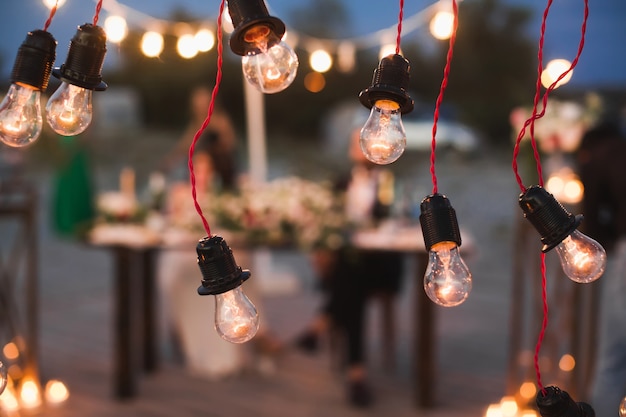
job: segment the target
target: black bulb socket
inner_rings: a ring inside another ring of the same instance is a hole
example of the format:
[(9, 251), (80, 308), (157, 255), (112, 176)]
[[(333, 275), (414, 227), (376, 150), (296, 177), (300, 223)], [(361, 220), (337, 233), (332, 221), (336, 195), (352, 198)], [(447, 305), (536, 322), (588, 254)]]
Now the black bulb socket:
[(374, 72), (373, 79), (371, 86), (360, 92), (359, 99), (362, 105), (370, 109), (380, 100), (388, 100), (397, 103), (402, 114), (408, 113), (412, 111), (414, 107), (414, 102), (407, 92), (410, 78), (410, 64), (407, 59), (398, 54), (392, 54), (383, 58)]
[(198, 295), (215, 295), (224, 293), (232, 290), (239, 286), (250, 277), (250, 270), (242, 270), (236, 263), (231, 249), (223, 238), (219, 236), (214, 235), (200, 240), (197, 245), (198, 264), (203, 277), (202, 284), (198, 289)]
[(28, 33), (25, 40), (21, 45), (18, 51), (11, 75), (11, 82), (30, 86), (37, 90), (44, 91), (47, 87), (56, 56), (56, 47), (57, 43), (53, 36), (48, 32), (43, 30), (35, 30)]
[(248, 32), (255, 27), (261, 28), (265, 27), (268, 31), (267, 36), (268, 42), (267, 47), (269, 48), (279, 42), (285, 33), (286, 28), (284, 23), (279, 19), (270, 15), (266, 6), (263, 0), (228, 0), (228, 9), (234, 28), (234, 30), (230, 38), (229, 43), (231, 49), (236, 55), (244, 56), (248, 54), (256, 48), (251, 40)]
[(540, 186), (535, 185), (526, 189), (519, 197), (519, 204), (525, 216), (539, 233), (543, 244), (542, 252), (547, 252), (555, 247), (578, 228), (583, 219), (583, 215), (574, 215), (570, 213), (556, 200), (552, 194)]
[(567, 392), (561, 390), (557, 387), (553, 386), (549, 386), (539, 391), (536, 397), (536, 404), (542, 417), (595, 417), (595, 412), (589, 404), (584, 402), (575, 402)]
[(78, 27), (77, 31), (71, 41), (67, 57), (65, 62), (61, 67), (53, 69), (53, 75), (62, 81), (82, 88), (99, 91), (105, 90), (108, 86), (102, 79), (101, 72), (106, 52), (106, 33), (101, 27), (87, 23)]
[(447, 197), (439, 193), (435, 193), (428, 196), (423, 199), (420, 205), (420, 209), (421, 213), (419, 218), (422, 230), (425, 246), (428, 251), (436, 244), (442, 242), (454, 242), (457, 246), (461, 247), (461, 236), (455, 211)]

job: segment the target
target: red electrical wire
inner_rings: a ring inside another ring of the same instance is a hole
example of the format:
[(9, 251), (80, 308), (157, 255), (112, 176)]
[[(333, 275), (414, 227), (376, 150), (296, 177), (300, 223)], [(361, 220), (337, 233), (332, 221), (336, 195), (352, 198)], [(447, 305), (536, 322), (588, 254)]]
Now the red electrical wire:
[(439, 94), (436, 103), (433, 117), (432, 138), (431, 147), (430, 170), (433, 185), (433, 189), (432, 193), (435, 194), (438, 192), (437, 178), (435, 170), (436, 152), (436, 141), (437, 125), (439, 117), (440, 109), (446, 87), (448, 83), (453, 52), (458, 24), (458, 8), (456, 0), (452, 1), (454, 19), (453, 20), (453, 29), (449, 41), (449, 45), (444, 72), (443, 79), (440, 88)]
[(51, 8), (49, 16), (45, 23), (44, 27), (43, 28), (44, 31), (47, 31), (57, 10), (58, 6), (58, 0), (56, 0), (54, 6)]
[(222, 40), (222, 16), (225, 4), (225, 0), (221, 0), (217, 21), (217, 72), (215, 81), (215, 85), (212, 91), (211, 99), (206, 117), (202, 125), (195, 135), (189, 149), (188, 160), (188, 164), (191, 188), (192, 196), (195, 208), (202, 221), (207, 237), (211, 237), (211, 231), (207, 220), (204, 215), (197, 198), (196, 181), (193, 164), (193, 157), (196, 144), (204, 131), (210, 122), (214, 110), (214, 106), (221, 82), (222, 76), (223, 49)]
[(93, 25), (96, 26), (98, 22), (99, 16), (102, 6), (103, 0), (99, 0), (96, 6), (95, 15), (94, 13), (93, 21)]
[(400, 0), (399, 8), (398, 25), (397, 29), (396, 48), (396, 54), (400, 54), (401, 37), (403, 18), (404, 10), (404, 0)]
[[(546, 22), (552, 2), (552, 0), (549, 0), (543, 14), (538, 51), (538, 73), (531, 117), (525, 121), (516, 139), (514, 150), (512, 167), (515, 175), (516, 180), (522, 192), (526, 190), (518, 170), (517, 160), (519, 153), (521, 140), (522, 140), (528, 127), (530, 127), (529, 131), (533, 155), (536, 162), (539, 181), (539, 185), (543, 187), (543, 176), (541, 162), (539, 153), (534, 135), (534, 125), (535, 121), (543, 117), (545, 114), (549, 94), (555, 89), (557, 84), (574, 69), (578, 62), (583, 50), (585, 41), (586, 29), (589, 11), (588, 8), (588, 0), (584, 0), (584, 10), (583, 21), (581, 27), (581, 36), (576, 55), (567, 71), (563, 72), (546, 90), (542, 97), (541, 94), (541, 76), (543, 72), (543, 52), (545, 37)], [(547, 285), (545, 258), (545, 253), (541, 253), (541, 274), (543, 317), (540, 331), (535, 348), (534, 363), (538, 387), (544, 395), (546, 393), (541, 381), (541, 374), (539, 364), (539, 355), (546, 331), (548, 323), (548, 308)], [(538, 112), (538, 105), (541, 97), (542, 110)]]

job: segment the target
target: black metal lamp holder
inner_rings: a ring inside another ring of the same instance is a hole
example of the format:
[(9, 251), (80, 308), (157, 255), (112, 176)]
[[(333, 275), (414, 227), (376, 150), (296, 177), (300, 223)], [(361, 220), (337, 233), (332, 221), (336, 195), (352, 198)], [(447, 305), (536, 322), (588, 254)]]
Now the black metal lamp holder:
[(199, 240), (197, 246), (198, 264), (203, 277), (202, 284), (198, 289), (198, 295), (215, 295), (227, 292), (239, 286), (250, 277), (250, 270), (242, 270), (236, 263), (231, 249), (223, 238), (216, 235)]
[(389, 100), (398, 104), (400, 112), (403, 114), (411, 112), (414, 107), (414, 102), (407, 92), (410, 76), (410, 62), (399, 54), (392, 54), (383, 58), (374, 72), (373, 78), (371, 86), (360, 92), (359, 99), (362, 105), (369, 109), (373, 107), (378, 100)]
[(62, 81), (83, 88), (98, 91), (103, 91), (108, 87), (106, 83), (102, 81), (101, 72), (106, 52), (106, 33), (101, 27), (87, 23), (78, 27), (77, 31), (71, 41), (67, 57), (65, 62), (61, 67), (53, 69), (53, 75)]
[(263, 0), (228, 0), (228, 8), (234, 28), (234, 30), (229, 41), (230, 48), (236, 54), (242, 56), (247, 55), (252, 45), (249, 40), (246, 40), (246, 35), (251, 28), (259, 26), (264, 26), (276, 36), (270, 37), (270, 42), (268, 48), (279, 42), (286, 30), (285, 25), (280, 19), (270, 16), (266, 6)]
[(48, 32), (43, 30), (35, 30), (28, 33), (26, 38), (19, 48), (14, 64), (11, 75), (11, 82), (21, 84), (29, 85), (37, 90), (44, 91), (47, 87), (56, 55), (56, 47), (57, 43), (53, 36)]
[(525, 190), (519, 197), (519, 204), (526, 217), (540, 234), (543, 245), (542, 252), (547, 252), (555, 247), (568, 236), (577, 229), (583, 219), (583, 215), (574, 215), (570, 213), (556, 200), (552, 194), (540, 186), (534, 185)]
[(436, 193), (428, 196), (423, 199), (420, 205), (421, 214), (419, 218), (425, 245), (427, 250), (430, 250), (432, 246), (438, 243), (446, 241), (456, 243), (460, 248), (461, 244), (461, 236), (455, 211), (452, 207), (448, 198), (442, 194)]
[(589, 404), (584, 402), (575, 402), (567, 392), (561, 390), (557, 387), (553, 386), (549, 386), (538, 392), (536, 398), (536, 404), (542, 417), (595, 417), (595, 412)]

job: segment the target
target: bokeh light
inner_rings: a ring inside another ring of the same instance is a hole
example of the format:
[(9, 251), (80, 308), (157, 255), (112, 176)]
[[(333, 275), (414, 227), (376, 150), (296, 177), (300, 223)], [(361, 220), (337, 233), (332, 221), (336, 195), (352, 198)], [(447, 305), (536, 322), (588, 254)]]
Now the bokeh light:
[(164, 40), (162, 35), (157, 32), (149, 31), (144, 34), (141, 41), (141, 49), (144, 55), (148, 57), (156, 57), (160, 55), (163, 50), (164, 46)]
[(106, 33), (108, 41), (115, 43), (120, 43), (127, 36), (128, 30), (126, 19), (121, 16), (113, 15), (106, 18), (104, 24), (104, 29)]
[(200, 52), (206, 52), (210, 50), (214, 47), (216, 39), (215, 36), (211, 30), (204, 28), (198, 31), (195, 35), (194, 38), (196, 45), (197, 50)]
[(183, 58), (188, 59), (195, 57), (198, 53), (198, 49), (197, 49), (194, 35), (188, 34), (184, 34), (178, 38), (177, 45), (177, 51), (179, 55)]
[(332, 64), (332, 58), (327, 51), (322, 49), (318, 49), (311, 53), (309, 60), (312, 69), (317, 72), (322, 73), (327, 72), (331, 68)]
[(445, 40), (450, 38), (453, 32), (454, 26), (454, 14), (448, 11), (440, 11), (435, 14), (435, 16), (431, 19), (429, 28), (431, 33), (434, 38), (441, 40)]
[[(548, 62), (541, 75), (541, 82), (544, 87), (547, 88), (555, 82), (559, 77), (563, 73), (569, 69), (571, 65), (571, 62), (565, 59), (555, 59)], [(556, 84), (555, 89), (569, 82), (573, 74), (573, 71), (570, 71), (565, 77)]]

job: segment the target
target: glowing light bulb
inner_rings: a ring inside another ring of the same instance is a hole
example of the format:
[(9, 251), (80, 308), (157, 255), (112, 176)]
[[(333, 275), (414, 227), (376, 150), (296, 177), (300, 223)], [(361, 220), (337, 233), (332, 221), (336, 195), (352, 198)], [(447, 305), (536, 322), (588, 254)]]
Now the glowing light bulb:
[(424, 278), (424, 289), (429, 298), (437, 304), (446, 307), (457, 306), (467, 299), (472, 288), (472, 275), (459, 253), (459, 247), (461, 243), (461, 238), (455, 212), (447, 198), (437, 193), (428, 196), (420, 203), (421, 212), (420, 219), (425, 246), (429, 252), (429, 259)]
[(606, 252), (600, 244), (577, 230), (582, 220), (582, 215), (575, 216), (570, 213), (548, 192), (541, 186), (532, 186), (520, 195), (519, 202), (525, 216), (542, 236), (541, 240), (543, 244), (542, 250), (544, 253), (556, 248), (559, 259), (564, 272), (572, 280), (579, 283), (589, 283), (599, 278), (605, 271), (607, 259)]
[(607, 258), (604, 248), (596, 241), (577, 230), (575, 230), (555, 247), (563, 270), (568, 277), (572, 280), (579, 283), (588, 283), (596, 280), (605, 272)]
[(424, 288), (429, 298), (437, 304), (446, 307), (450, 307), (458, 305), (465, 301), (469, 295), (472, 287), (472, 280), (470, 271), (461, 257), (459, 253), (459, 249), (454, 242), (441, 242), (433, 246), (429, 252), (429, 260), (424, 280)]
[(401, 120), (400, 107), (396, 102), (388, 100), (378, 100), (372, 108), (368, 119), (361, 130), (360, 137), (360, 145), (363, 152), (367, 159), (377, 164), (389, 164), (397, 160), (404, 152), (406, 145), (406, 134)]
[(142, 37), (141, 44), (141, 49), (144, 55), (148, 57), (156, 57), (160, 55), (164, 48), (164, 41), (163, 37), (159, 32), (150, 31), (145, 33)]
[(8, 380), (8, 375), (7, 368), (4, 364), (4, 363), (0, 361), (0, 394), (2, 394), (7, 386)]
[(198, 256), (198, 264), (203, 276), (202, 284), (198, 289), (199, 295), (214, 295), (216, 304), (215, 315), (215, 326), (218, 333), (224, 340), (234, 343), (243, 343), (251, 339), (257, 333), (260, 323), (258, 313), (255, 307), (243, 292), (241, 286), (250, 276), (250, 272), (242, 269), (236, 265), (232, 252), (222, 237), (212, 236), (200, 240), (196, 249)]
[(63, 82), (50, 98), (46, 106), (46, 118), (51, 128), (60, 135), (71, 136), (82, 133), (89, 125), (92, 119), (92, 91), (106, 90), (107, 84), (102, 79), (100, 72), (102, 67), (106, 50), (106, 33), (101, 27), (90, 24), (85, 24), (79, 27), (71, 42), (66, 61), (61, 67), (54, 70), (52, 74)]
[(406, 146), (406, 134), (400, 116), (413, 110), (414, 102), (406, 91), (409, 83), (409, 74), (410, 66), (408, 61), (399, 54), (392, 54), (382, 59), (374, 72), (372, 85), (359, 93), (359, 100), (364, 106), (371, 109), (370, 115), (360, 133), (360, 146), (367, 159), (378, 164), (388, 164), (393, 162), (401, 156)]
[(12, 84), (4, 99), (0, 105), (0, 140), (8, 146), (19, 147), (25, 146), (35, 141), (41, 133), (43, 125), (43, 119), (41, 114), (40, 95), (40, 91), (26, 85)]
[(284, 90), (292, 83), (295, 78), (299, 64), (297, 56), (291, 47), (290, 47), (283, 41), (278, 40), (268, 27), (262, 25), (253, 28), (249, 30), (245, 37), (252, 46), (249, 51), (242, 59), (242, 68), (244, 76), (249, 83), (262, 92), (267, 93), (276, 93)]
[(53, 404), (57, 404), (61, 403), (65, 401), (69, 398), (69, 391), (64, 383), (58, 380), (51, 380), (46, 383), (45, 389), (45, 397), (47, 402)]
[(64, 82), (61, 85), (50, 98), (46, 106), (46, 118), (51, 128), (57, 133), (64, 136), (70, 136), (79, 134), (86, 130), (90, 123), (93, 115), (92, 104), (92, 90), (83, 88)]
[(626, 417), (626, 395), (622, 400), (619, 406), (619, 417)]
[(242, 57), (242, 68), (245, 79), (263, 93), (274, 93), (282, 91), (290, 85), (295, 78), (298, 66), (298, 58), (292, 48), (285, 42), (281, 40), (285, 32), (285, 24), (279, 19), (269, 15), (267, 8), (263, 0), (229, 0), (228, 9), (234, 29), (229, 43), (232, 51)]
[(41, 92), (46, 89), (50, 76), (55, 57), (56, 41), (47, 31), (37, 30), (29, 33), (20, 47), (14, 64), (11, 76), (11, 84), (7, 93), (0, 105), (0, 140), (8, 146), (21, 147), (28, 145), (35, 141), (41, 133), (43, 125), (40, 100)]
[(259, 317), (256, 308), (243, 292), (240, 286), (230, 291), (215, 296), (216, 307), (215, 318), (215, 324), (218, 334), (224, 339), (233, 343), (243, 343), (249, 341), (256, 333), (259, 327)]

